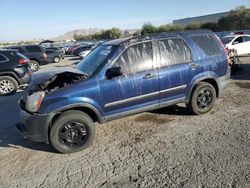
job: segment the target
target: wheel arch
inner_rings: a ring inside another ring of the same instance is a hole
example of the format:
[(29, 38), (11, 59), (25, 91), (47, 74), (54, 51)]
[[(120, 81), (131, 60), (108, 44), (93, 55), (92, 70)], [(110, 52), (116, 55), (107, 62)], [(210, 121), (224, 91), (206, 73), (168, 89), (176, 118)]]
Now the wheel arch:
[(21, 84), (20, 80), (18, 78), (15, 74), (16, 73), (8, 72), (2, 72), (1, 71), (0, 76), (9, 76), (16, 80), (19, 86), (20, 83)]
[(217, 79), (214, 77), (203, 77), (205, 78), (200, 78), (195, 81), (192, 86), (188, 93), (188, 101), (189, 101), (198, 83), (203, 82), (205, 82), (211, 84), (215, 89), (216, 93), (216, 97), (218, 98), (220, 93), (219, 89), (219, 85)]
[(96, 122), (103, 123), (104, 121), (100, 113), (95, 107), (90, 104), (71, 104), (73, 105), (68, 105), (56, 110), (55, 111), (55, 115), (52, 119), (51, 124), (60, 116), (60, 114), (66, 111), (73, 110), (78, 110), (87, 114), (91, 117), (94, 122)]

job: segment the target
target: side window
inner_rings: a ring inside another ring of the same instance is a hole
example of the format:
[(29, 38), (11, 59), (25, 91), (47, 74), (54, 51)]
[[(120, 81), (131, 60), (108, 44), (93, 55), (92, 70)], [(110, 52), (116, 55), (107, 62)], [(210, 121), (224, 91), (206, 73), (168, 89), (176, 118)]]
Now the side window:
[(244, 41), (245, 42), (249, 42), (250, 40), (250, 36), (245, 36), (243, 37)]
[(221, 54), (223, 52), (221, 47), (218, 41), (215, 36), (214, 36), (210, 34), (206, 34), (204, 35), (195, 35), (191, 36), (191, 38), (198, 47), (203, 51), (206, 56), (213, 56)]
[(243, 37), (239, 37), (235, 39), (233, 43), (234, 44), (238, 44), (243, 42)]
[(173, 39), (169, 39), (158, 41), (157, 41), (159, 52), (159, 59), (161, 67), (177, 64), (178, 64), (191, 61), (191, 51), (183, 40), (179, 38), (171, 38)]
[(152, 44), (151, 42), (147, 42), (147, 43), (136, 44), (136, 45), (131, 46), (127, 49), (123, 53), (117, 60), (114, 65), (114, 67), (121, 67), (122, 70), (124, 75), (132, 74), (138, 72), (149, 70), (153, 68), (153, 55)]
[(44, 51), (48, 54), (53, 54), (54, 52), (50, 50), (49, 50)]
[(1, 54), (0, 55), (0, 63), (8, 61), (8, 58)]
[(37, 46), (27, 46), (26, 48), (29, 52), (33, 53), (34, 52), (42, 52), (41, 48)]

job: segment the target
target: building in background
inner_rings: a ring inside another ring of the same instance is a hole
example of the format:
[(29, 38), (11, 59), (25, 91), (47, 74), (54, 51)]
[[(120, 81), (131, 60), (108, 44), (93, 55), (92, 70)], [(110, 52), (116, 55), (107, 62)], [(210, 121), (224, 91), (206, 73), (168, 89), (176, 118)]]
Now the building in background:
[(229, 12), (222, 12), (224, 13), (220, 13), (207, 15), (195, 17), (187, 18), (177, 20), (173, 20), (173, 24), (178, 24), (176, 25), (184, 26), (184, 27), (193, 22), (205, 23), (206, 22), (216, 22), (214, 23), (218, 22), (219, 19), (223, 17), (227, 16), (231, 13)]

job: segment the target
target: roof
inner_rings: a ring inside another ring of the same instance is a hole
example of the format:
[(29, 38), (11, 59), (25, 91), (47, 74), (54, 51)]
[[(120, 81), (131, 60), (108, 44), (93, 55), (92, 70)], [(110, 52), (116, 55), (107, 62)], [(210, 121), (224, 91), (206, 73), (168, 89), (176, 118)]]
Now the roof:
[(201, 34), (212, 33), (212, 31), (204, 29), (200, 29), (198, 30), (190, 30), (174, 32), (170, 32), (156, 33), (148, 35), (144, 35), (132, 37), (123, 38), (119, 39), (112, 40), (104, 43), (104, 45), (115, 45), (128, 44), (126, 43), (131, 44), (136, 43), (144, 41), (156, 39), (160, 39), (170, 37), (174, 37), (184, 35), (197, 34)]

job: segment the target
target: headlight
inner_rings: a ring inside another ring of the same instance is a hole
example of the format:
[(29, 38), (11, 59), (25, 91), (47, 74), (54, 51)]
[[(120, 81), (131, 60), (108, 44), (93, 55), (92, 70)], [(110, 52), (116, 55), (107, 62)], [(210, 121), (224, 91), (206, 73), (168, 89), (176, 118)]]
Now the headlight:
[(25, 106), (25, 109), (30, 112), (37, 112), (39, 109), (45, 95), (45, 92), (41, 91), (43, 92), (38, 92), (34, 93), (27, 98)]

